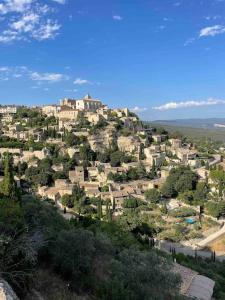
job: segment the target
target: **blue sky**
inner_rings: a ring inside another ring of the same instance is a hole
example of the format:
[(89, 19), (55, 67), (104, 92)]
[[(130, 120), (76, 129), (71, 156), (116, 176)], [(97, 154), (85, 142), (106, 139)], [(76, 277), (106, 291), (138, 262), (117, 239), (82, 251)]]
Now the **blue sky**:
[(225, 111), (225, 0), (56, 0), (0, 0), (0, 104), (16, 104), (39, 105), (50, 103), (57, 103), (60, 98), (67, 97), (79, 98), (88, 93), (112, 107), (128, 107), (139, 113), (142, 119), (159, 119), (213, 117), (224, 117)]

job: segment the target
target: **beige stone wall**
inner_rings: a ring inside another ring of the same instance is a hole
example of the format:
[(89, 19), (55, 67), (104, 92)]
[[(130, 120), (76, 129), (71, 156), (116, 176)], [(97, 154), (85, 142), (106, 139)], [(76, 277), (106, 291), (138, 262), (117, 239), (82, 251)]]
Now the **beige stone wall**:
[(129, 152), (138, 151), (139, 147), (140, 147), (140, 143), (139, 139), (132, 137), (134, 136), (130, 136), (126, 137), (122, 136), (120, 137), (119, 137), (117, 141), (119, 150), (125, 152)]
[(77, 121), (79, 115), (79, 111), (76, 109), (70, 109), (66, 110), (61, 110), (58, 114), (59, 120), (64, 119), (66, 119), (70, 121), (70, 120)]

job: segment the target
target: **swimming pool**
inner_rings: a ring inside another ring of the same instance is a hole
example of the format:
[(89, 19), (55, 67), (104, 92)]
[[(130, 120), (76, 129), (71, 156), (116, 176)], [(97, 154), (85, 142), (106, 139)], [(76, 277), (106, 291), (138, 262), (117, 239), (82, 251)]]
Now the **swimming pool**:
[(189, 218), (185, 219), (185, 222), (188, 224), (192, 224), (196, 223), (196, 220), (192, 218)]

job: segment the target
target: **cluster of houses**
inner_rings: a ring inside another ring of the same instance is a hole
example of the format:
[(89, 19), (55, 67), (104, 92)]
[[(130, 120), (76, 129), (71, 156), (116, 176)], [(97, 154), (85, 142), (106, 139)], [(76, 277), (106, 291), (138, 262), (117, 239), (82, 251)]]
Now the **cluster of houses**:
[[(51, 199), (62, 207), (61, 198), (65, 195), (72, 195), (77, 184), (84, 190), (87, 197), (92, 198), (97, 198), (110, 201), (114, 214), (121, 214), (123, 210), (123, 204), (126, 199), (133, 198), (145, 201), (144, 191), (154, 188), (159, 189), (165, 181), (172, 167), (182, 164), (190, 166), (198, 175), (200, 179), (204, 181), (209, 178), (209, 171), (206, 166), (220, 165), (225, 171), (225, 165), (219, 154), (204, 158), (199, 157), (198, 153), (192, 144), (183, 144), (181, 139), (171, 138), (164, 134), (157, 134), (152, 128), (145, 128), (134, 114), (127, 109), (110, 109), (99, 100), (93, 98), (88, 94), (82, 99), (62, 99), (59, 105), (49, 105), (34, 108), (43, 116), (56, 118), (56, 125), (52, 126), (57, 134), (55, 138), (47, 137), (46, 145), (55, 143), (60, 146), (60, 154), (75, 158), (80, 164), (69, 171), (67, 179), (55, 179), (53, 186), (39, 186), (35, 192), (39, 197)], [(118, 167), (112, 167), (110, 163), (104, 163), (97, 160), (87, 167), (83, 167), (80, 155), (80, 145), (68, 147), (60, 137), (66, 130), (78, 137), (86, 137), (91, 150), (98, 152), (102, 152), (109, 147), (116, 140), (118, 150), (135, 158), (130, 162), (124, 162)], [(35, 143), (43, 140), (43, 128), (31, 128), (27, 125), (29, 120), (25, 118), (15, 122), (13, 117), (17, 110), (17, 106), (0, 106), (0, 119), (1, 135), (23, 141), (28, 141), (31, 135)], [(190, 297), (195, 296), (199, 299), (211, 299), (214, 283), (209, 280), (206, 283), (205, 278), (197, 276), (197, 272), (189, 276), (190, 270), (183, 268), (176, 271), (185, 277), (184, 282), (188, 279), (189, 285), (184, 287), (184, 294)], [(39, 161), (52, 156), (47, 146), (40, 150), (25, 150), (17, 148), (4, 148), (0, 146), (0, 164), (6, 151), (11, 154), (15, 165), (25, 162), (31, 167), (37, 166)], [(131, 169), (143, 167), (147, 172), (151, 172), (154, 165), (157, 176), (153, 179), (143, 179), (120, 182), (113, 181), (110, 175), (126, 175)], [(83, 119), (93, 126), (103, 120), (107, 122), (104, 128), (94, 133), (84, 126), (78, 126)], [(130, 134), (119, 133), (116, 125), (118, 120), (126, 128), (130, 130)], [(56, 172), (64, 171), (64, 163), (52, 164), (52, 169)], [(199, 298), (198, 291), (202, 284), (206, 284), (205, 297)], [(15, 178), (18, 185), (25, 175), (20, 178)], [(103, 206), (103, 210), (107, 208)]]
[[(221, 157), (217, 155), (209, 161), (199, 159), (198, 154), (194, 147), (189, 144), (182, 144), (181, 139), (168, 139), (167, 135), (161, 134), (157, 134), (150, 128), (144, 128), (138, 120), (138, 117), (130, 113), (128, 109), (110, 109), (99, 100), (93, 98), (88, 94), (82, 99), (62, 99), (59, 105), (48, 105), (38, 108), (41, 114), (48, 117), (54, 116), (58, 120), (57, 125), (53, 126), (59, 137), (65, 128), (76, 136), (85, 136), (92, 150), (96, 152), (102, 152), (111, 145), (112, 141), (116, 140), (118, 148), (120, 151), (135, 158), (134, 162), (124, 163), (119, 167), (113, 167), (108, 163), (92, 162), (91, 166), (84, 170), (82, 166), (78, 166), (73, 170), (69, 170), (69, 179), (57, 179), (53, 187), (39, 187), (37, 192), (41, 197), (45, 197), (58, 202), (63, 195), (72, 193), (74, 185), (78, 183), (84, 190), (89, 197), (97, 197), (110, 200), (115, 211), (121, 211), (124, 200), (131, 197), (138, 198), (144, 200), (144, 192), (149, 189), (154, 187), (158, 188), (163, 184), (167, 177), (171, 168), (175, 165), (183, 164), (188, 165), (195, 169), (199, 176), (204, 180), (207, 175), (207, 169), (203, 166), (207, 161), (209, 164), (220, 163)], [(7, 121), (7, 127), (4, 118), (11, 117), (16, 113), (17, 108), (9, 106), (7, 107), (1, 107), (0, 114), (2, 114), (1, 122), (3, 135), (19, 140), (27, 141), (31, 135), (36, 142), (41, 141), (43, 133), (41, 128), (26, 128), (27, 121), (26, 117), (18, 123), (11, 121)], [(4, 148), (0, 148), (0, 155), (5, 152), (9, 152), (13, 155), (15, 165), (19, 162), (24, 162), (28, 163), (28, 167), (37, 165), (37, 160), (41, 160), (51, 155), (48, 149), (44, 148), (40, 151)], [(109, 179), (109, 174), (126, 174), (132, 168), (138, 168), (140, 165), (150, 172), (153, 166), (157, 168), (157, 178), (152, 180), (136, 180), (125, 183), (116, 183)], [(80, 145), (68, 147), (61, 139), (57, 137), (47, 139), (46, 144), (56, 143), (60, 146), (60, 150), (63, 155), (67, 154), (70, 158), (75, 157), (80, 161)], [(80, 122), (80, 118), (84, 118), (93, 125), (98, 123), (102, 119), (106, 120), (107, 124), (104, 128), (96, 133), (89, 133), (86, 127), (77, 129), (76, 126)], [(118, 134), (115, 119), (111, 119), (112, 116), (124, 124), (125, 128), (133, 129), (132, 134)], [(51, 166), (54, 171), (63, 171), (63, 164)], [(21, 130), (22, 125), (27, 130)]]

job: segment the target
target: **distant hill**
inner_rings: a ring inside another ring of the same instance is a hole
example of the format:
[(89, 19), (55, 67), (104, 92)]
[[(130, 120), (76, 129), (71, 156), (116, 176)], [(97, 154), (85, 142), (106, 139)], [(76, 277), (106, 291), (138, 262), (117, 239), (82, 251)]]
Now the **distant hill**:
[(205, 119), (184, 119), (164, 120), (157, 120), (150, 123), (155, 123), (164, 125), (175, 126), (187, 127), (192, 128), (198, 128), (225, 131), (225, 118), (209, 118)]
[(167, 120), (147, 121), (142, 123), (148, 124), (152, 127), (158, 127), (164, 128), (171, 134), (176, 134), (179, 132), (182, 136), (190, 138), (195, 142), (201, 140), (208, 139), (213, 141), (225, 143), (225, 126), (225, 119), (220, 118), (214, 118), (212, 119), (197, 119), (175, 120)]

